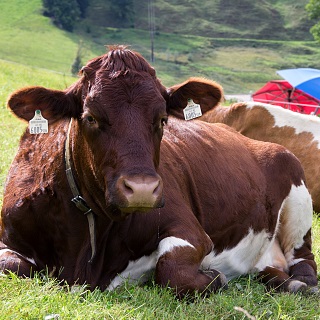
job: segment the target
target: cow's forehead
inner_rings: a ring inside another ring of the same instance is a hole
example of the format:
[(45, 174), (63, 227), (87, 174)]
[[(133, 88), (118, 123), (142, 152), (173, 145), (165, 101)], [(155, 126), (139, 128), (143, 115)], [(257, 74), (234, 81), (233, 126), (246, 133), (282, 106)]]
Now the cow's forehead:
[(99, 74), (103, 73), (108, 75), (108, 78), (115, 78), (122, 75), (125, 75), (131, 72), (144, 73), (148, 73), (154, 78), (156, 74), (154, 69), (139, 53), (132, 51), (128, 49), (115, 49), (110, 51), (106, 54), (101, 56), (90, 61), (88, 63), (83, 69), (90, 77), (94, 77)]
[(125, 102), (130, 104), (133, 103), (160, 103), (158, 104), (165, 103), (165, 99), (162, 94), (166, 91), (162, 87), (159, 82), (155, 81), (149, 76), (144, 76), (135, 74), (133, 75), (127, 75), (111, 79), (104, 77), (99, 78), (97, 77), (95, 82), (91, 83), (86, 99), (87, 102), (100, 102), (100, 103), (108, 101), (109, 104)]
[(132, 77), (128, 75), (112, 79), (101, 79), (93, 84), (84, 101), (84, 111), (89, 111), (92, 115), (101, 119), (108, 119), (109, 124), (117, 122), (124, 117), (128, 120), (128, 117), (135, 118), (139, 115), (149, 123), (166, 114), (166, 101), (162, 94), (160, 89), (150, 77)]
[(154, 68), (138, 53), (122, 47), (112, 49), (106, 54), (92, 60), (83, 68), (84, 80), (87, 85), (84, 86), (84, 94), (85, 104), (94, 108), (99, 107), (101, 104), (108, 107), (123, 105), (135, 106), (140, 105), (140, 109), (147, 107), (152, 109), (154, 105), (158, 105), (158, 110), (165, 107), (165, 103), (166, 89), (157, 78)]

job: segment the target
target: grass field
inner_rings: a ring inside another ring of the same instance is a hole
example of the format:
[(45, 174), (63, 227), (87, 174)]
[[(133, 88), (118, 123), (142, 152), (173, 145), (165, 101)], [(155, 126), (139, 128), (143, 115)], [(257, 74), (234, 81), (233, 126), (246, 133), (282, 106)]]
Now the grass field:
[[(33, 279), (23, 279), (12, 276), (0, 276), (0, 320), (15, 319), (42, 319), (46, 316), (56, 314), (62, 319), (184, 319), (248, 319), (246, 312), (257, 319), (320, 319), (320, 302), (319, 295), (287, 294), (282, 294), (265, 291), (264, 286), (256, 282), (252, 275), (230, 281), (228, 290), (222, 291), (206, 299), (198, 298), (192, 303), (185, 301), (177, 301), (168, 289), (163, 289), (156, 286), (151, 282), (144, 286), (126, 284), (113, 292), (88, 291), (86, 287), (71, 288), (63, 283), (59, 284), (54, 280), (40, 275)], [(4, 183), (7, 171), (17, 149), (19, 138), (26, 125), (12, 116), (5, 105), (8, 94), (19, 87), (36, 84), (62, 90), (76, 79), (33, 67), (27, 67), (19, 64), (0, 61), (0, 68), (5, 76), (0, 77), (0, 185), (2, 190)], [(320, 219), (315, 216), (313, 224), (314, 248), (317, 263), (320, 264)], [(0, 207), (2, 204), (2, 191), (0, 199)]]
[[(270, 80), (279, 78), (276, 74), (276, 70), (288, 68), (303, 67), (320, 68), (320, 49), (319, 44), (313, 41), (281, 41), (244, 39), (212, 38), (200, 36), (169, 34), (162, 32), (157, 32), (154, 39), (155, 57), (154, 65), (159, 77), (167, 87), (184, 81), (191, 76), (201, 76), (210, 78), (222, 84), (226, 93), (231, 94), (247, 94), (255, 91)], [(80, 41), (83, 46), (83, 63), (92, 58), (105, 52), (105, 45), (116, 44), (125, 44), (142, 53), (146, 58), (150, 60), (150, 37), (147, 31), (132, 29), (99, 28), (86, 32), (85, 26), (79, 27), (76, 33), (68, 33), (54, 27), (49, 19), (41, 15), (41, 0), (14, 0), (1, 2), (0, 19), (0, 59), (17, 62), (24, 65), (38, 67), (56, 71), (65, 74), (70, 74), (71, 66), (76, 56)], [(288, 5), (291, 13), (293, 7)]]

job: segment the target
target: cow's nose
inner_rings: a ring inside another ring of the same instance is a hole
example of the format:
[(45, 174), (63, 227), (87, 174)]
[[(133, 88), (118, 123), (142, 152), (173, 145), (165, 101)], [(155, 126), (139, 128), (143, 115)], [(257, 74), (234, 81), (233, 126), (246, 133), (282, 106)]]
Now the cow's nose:
[(138, 210), (145, 210), (161, 206), (162, 204), (163, 183), (161, 178), (158, 176), (123, 176), (118, 179), (117, 184), (117, 189), (120, 194), (120, 197), (125, 200), (125, 207), (130, 208), (134, 208)]

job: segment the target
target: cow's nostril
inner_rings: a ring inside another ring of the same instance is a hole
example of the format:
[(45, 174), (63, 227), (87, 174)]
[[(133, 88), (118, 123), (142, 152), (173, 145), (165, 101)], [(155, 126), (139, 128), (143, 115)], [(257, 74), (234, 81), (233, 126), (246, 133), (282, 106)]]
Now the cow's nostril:
[(134, 193), (134, 191), (132, 187), (130, 186), (130, 182), (128, 180), (124, 179), (123, 181), (124, 187), (123, 191), (125, 192), (123, 193), (130, 195)]
[(156, 194), (159, 192), (162, 192), (162, 187), (161, 186), (160, 179), (156, 185), (155, 189), (154, 189), (153, 193)]
[(157, 188), (159, 188), (160, 183), (159, 179), (124, 179), (123, 184), (124, 182), (124, 190), (130, 194), (135, 194), (138, 196), (151, 196), (155, 193)]
[(162, 179), (158, 176), (139, 176), (127, 177), (121, 176), (117, 183), (119, 195), (120, 198), (124, 199), (126, 206), (130, 207), (143, 208), (152, 208), (159, 205), (157, 204), (162, 201)]

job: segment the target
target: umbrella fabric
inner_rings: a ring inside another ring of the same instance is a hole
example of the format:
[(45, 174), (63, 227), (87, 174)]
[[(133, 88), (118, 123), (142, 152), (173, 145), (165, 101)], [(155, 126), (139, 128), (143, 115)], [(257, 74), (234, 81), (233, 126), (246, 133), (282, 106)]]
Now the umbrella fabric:
[(320, 70), (316, 69), (308, 68), (295, 68), (297, 69), (292, 69), (278, 70), (277, 73), (286, 80), (294, 87), (301, 90), (314, 97), (320, 100)]
[(300, 90), (293, 87), (288, 81), (284, 80), (272, 80), (265, 85), (253, 94), (252, 93), (252, 98), (254, 101), (278, 105), (284, 108), (289, 109), (296, 112), (307, 114), (313, 113), (314, 114), (320, 114), (320, 107), (319, 109), (320, 100), (317, 99)]

